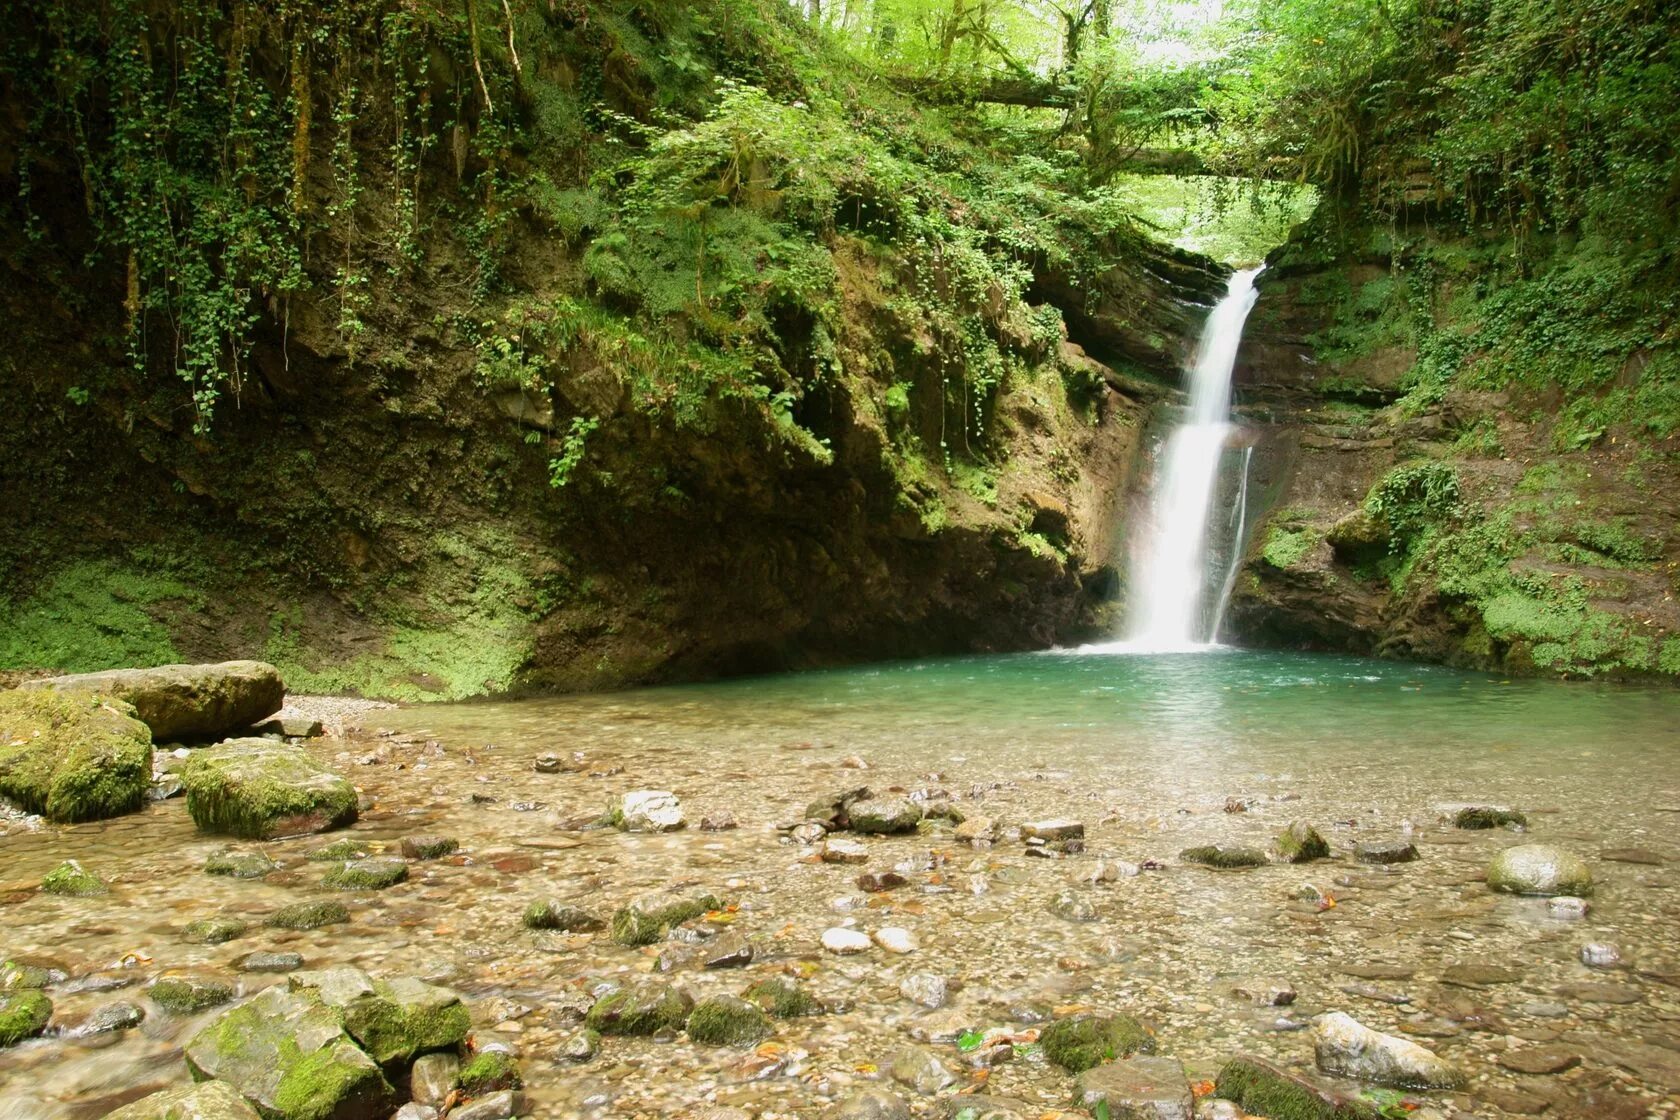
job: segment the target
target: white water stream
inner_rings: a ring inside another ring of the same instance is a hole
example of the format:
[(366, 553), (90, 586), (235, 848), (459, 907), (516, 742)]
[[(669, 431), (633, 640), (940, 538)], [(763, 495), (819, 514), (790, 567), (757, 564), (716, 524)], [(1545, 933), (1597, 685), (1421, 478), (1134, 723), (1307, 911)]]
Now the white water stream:
[[(1229, 419), (1232, 374), (1245, 322), (1257, 297), (1253, 283), (1261, 268), (1235, 272), (1224, 298), (1214, 307), (1203, 329), (1189, 377), (1189, 405), (1183, 421), (1168, 437), (1152, 497), (1146, 537), (1135, 551), (1131, 578), (1130, 621), (1123, 647), (1136, 652), (1170, 652), (1204, 648), (1213, 643), (1238, 560), (1235, 547), (1226, 571), (1210, 572), (1209, 529), (1223, 451), (1232, 429)], [(1246, 510), (1246, 456), (1243, 481), (1231, 514), (1238, 543)]]

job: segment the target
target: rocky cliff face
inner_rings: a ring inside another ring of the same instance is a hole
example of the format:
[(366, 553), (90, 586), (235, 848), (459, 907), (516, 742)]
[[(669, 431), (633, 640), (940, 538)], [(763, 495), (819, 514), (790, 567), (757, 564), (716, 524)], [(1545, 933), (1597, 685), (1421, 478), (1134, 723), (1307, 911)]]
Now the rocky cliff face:
[[(1376, 654), (1508, 672), (1671, 678), (1680, 673), (1676, 483), (1680, 483), (1680, 443), (1624, 420), (1579, 430), (1580, 391), (1462, 375), (1433, 383), (1429, 364), (1445, 338), (1467, 338), (1468, 366), (1498, 359), (1483, 308), (1465, 297), (1492, 270), (1474, 262), (1451, 272), (1440, 265), (1464, 261), (1472, 246), (1464, 239), (1422, 235), (1390, 254), (1286, 249), (1262, 281), (1237, 377), (1240, 416), (1257, 449), (1255, 473), (1267, 512), (1255, 528), (1227, 618), (1227, 636), (1244, 644)], [(1611, 386), (1636, 387), (1649, 352), (1613, 362)]]

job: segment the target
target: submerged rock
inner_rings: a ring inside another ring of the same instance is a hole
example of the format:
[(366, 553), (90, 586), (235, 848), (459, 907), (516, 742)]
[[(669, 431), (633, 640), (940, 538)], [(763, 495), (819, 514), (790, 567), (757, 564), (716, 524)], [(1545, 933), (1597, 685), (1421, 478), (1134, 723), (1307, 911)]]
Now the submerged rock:
[(588, 1026), (604, 1035), (648, 1036), (665, 1033), (673, 1033), (683, 1028), (694, 1005), (693, 999), (683, 990), (670, 985), (657, 984), (640, 986), (619, 991), (603, 997), (590, 1008), (585, 1021)]
[(562, 1040), (555, 1052), (556, 1060), (576, 1064), (581, 1064), (591, 1061), (598, 1055), (601, 1044), (601, 1036), (598, 1031), (586, 1027), (571, 1034)]
[(476, 1055), (461, 1067), (457, 1080), (462, 1091), (470, 1096), (502, 1093), (520, 1088), (524, 1083), (517, 1063), (510, 1055), (498, 1050), (486, 1050)]
[(1304, 863), (1329, 857), (1330, 853), (1329, 845), (1321, 834), (1306, 821), (1294, 821), (1279, 835), (1276, 844), (1280, 857), (1286, 862), (1294, 864)]
[(192, 921), (183, 930), (183, 935), (189, 941), (201, 944), (219, 944), (242, 937), (250, 927), (242, 920), (222, 917)]
[(851, 829), (856, 832), (870, 834), (897, 834), (914, 832), (923, 815), (921, 808), (913, 802), (900, 798), (864, 799), (851, 805), (847, 813)]
[(109, 889), (105, 882), (87, 870), (76, 860), (66, 860), (42, 879), (40, 889), (43, 893), (73, 897), (87, 897), (109, 894)]
[(358, 798), (354, 787), (343, 777), (319, 765), (305, 750), (264, 739), (235, 739), (194, 755), (181, 774), (187, 789), (187, 810), (200, 830), (252, 839), (267, 839), (319, 832), (351, 823), (357, 818)]
[(526, 928), (570, 932), (594, 932), (607, 928), (604, 920), (580, 908), (549, 900), (539, 900), (528, 905), (522, 916), (522, 923)]
[(1453, 1089), (1463, 1084), (1464, 1076), (1452, 1065), (1417, 1043), (1370, 1029), (1344, 1013), (1337, 1012), (1320, 1016), (1315, 1022), (1313, 1036), (1317, 1065), (1324, 1072), (1393, 1087), (1423, 1089)]
[(221, 1081), (212, 1080), (193, 1085), (167, 1089), (142, 1098), (107, 1114), (104, 1120), (260, 1120), (260, 1115), (233, 1086)]
[(251, 1000), (222, 1014), (186, 1043), (185, 1058), (195, 1078), (226, 1081), (271, 1120), (372, 1120), (387, 1116), (395, 1104), (395, 1094), (375, 1062), (343, 1031), (339, 1012), (326, 1006), (315, 992), (270, 987)]
[(77, 1037), (82, 1037), (119, 1032), (137, 1027), (145, 1020), (146, 1014), (144, 1009), (135, 1004), (126, 1002), (114, 1002), (97, 1008), (73, 1032)]
[(826, 840), (820, 852), (821, 862), (840, 864), (861, 864), (869, 859), (869, 850), (867, 846), (858, 841), (841, 837), (833, 837)]
[(875, 1088), (866, 1088), (854, 1093), (840, 1101), (828, 1115), (828, 1120), (911, 1120), (911, 1113), (906, 1103), (894, 1094)]
[(1229, 869), (1265, 866), (1269, 861), (1265, 853), (1258, 848), (1226, 845), (1204, 845), (1183, 850), (1178, 858), (1186, 862), (1221, 869)]
[(167, 1012), (178, 1015), (192, 1015), (231, 1000), (235, 993), (234, 985), (229, 981), (217, 977), (191, 973), (166, 973), (153, 981), (148, 990), (148, 994), (154, 1003)]
[(1137, 1056), (1127, 1060), (1105, 1063), (1080, 1073), (1075, 1083), (1075, 1102), (1098, 1116), (1104, 1111), (1113, 1118), (1140, 1117), (1149, 1120), (1192, 1120), (1194, 1103), (1190, 1086), (1182, 1061), (1166, 1057)]
[(1048, 819), (1024, 824), (1020, 827), (1023, 839), (1035, 839), (1047, 841), (1064, 841), (1072, 839), (1082, 839), (1085, 834), (1085, 827), (1081, 822), (1065, 819)]
[(1474, 806), (1460, 809), (1454, 817), (1455, 828), (1466, 830), (1485, 830), (1509, 826), (1526, 827), (1528, 823), (1526, 815), (1520, 812), (1496, 807)]
[(449, 1120), (509, 1120), (520, 1115), (523, 1106), (521, 1095), (511, 1090), (504, 1089), (488, 1093), (454, 1109), (449, 1114)]
[(771, 1024), (768, 1016), (757, 1005), (739, 997), (722, 995), (708, 998), (695, 1005), (688, 1019), (687, 1032), (693, 1040), (704, 1044), (742, 1047), (754, 1045), (771, 1033)]
[(610, 812), (609, 819), (612, 825), (622, 831), (654, 833), (676, 831), (685, 827), (686, 821), (679, 799), (671, 791), (649, 790), (625, 792)]
[(1583, 859), (1563, 849), (1543, 844), (1527, 844), (1507, 848), (1494, 857), (1487, 870), (1487, 885), (1495, 891), (1526, 895), (1586, 897), (1593, 892), (1593, 884), (1590, 869)]
[(368, 858), (373, 847), (363, 839), (355, 836), (346, 836), (310, 851), (306, 858), (313, 862), (338, 862)]
[(873, 943), (870, 937), (860, 931), (844, 927), (833, 927), (824, 931), (820, 939), (824, 950), (841, 955), (852, 955), (864, 952), (870, 949)]
[(924, 1096), (932, 1096), (956, 1083), (958, 1079), (956, 1074), (945, 1065), (935, 1053), (922, 1047), (912, 1046), (899, 1051), (894, 1057), (889, 1068), (890, 1075), (894, 1081)]
[(408, 859), (422, 861), (435, 860), (454, 853), (459, 849), (459, 842), (454, 838), (438, 836), (411, 836), (403, 838), (400, 847), (401, 854)]
[(343, 923), (349, 921), (349, 912), (342, 904), (330, 901), (314, 901), (291, 904), (283, 907), (270, 916), (265, 923), (270, 927), (297, 930), (312, 930), (326, 925)]
[(247, 954), (235, 961), (235, 967), (242, 971), (261, 973), (285, 973), (295, 971), (302, 968), (304, 961), (300, 954), (293, 952), (256, 951)]
[(64, 824), (108, 818), (137, 810), (146, 802), (153, 778), (152, 736), (130, 705), (99, 695), (14, 691), (0, 693), (0, 795), (27, 811)]
[(1375, 1107), (1318, 1085), (1260, 1059), (1244, 1056), (1229, 1061), (1219, 1071), (1214, 1091), (1218, 1097), (1232, 1101), (1246, 1112), (1292, 1120), (1377, 1120), (1378, 1113)]
[(944, 1006), (948, 998), (949, 985), (945, 977), (936, 974), (923, 972), (910, 974), (901, 981), (899, 987), (900, 995), (911, 1002), (930, 1009), (937, 1009)]
[(12, 991), (42, 989), (65, 981), (68, 975), (61, 970), (11, 959), (0, 962), (0, 991)]
[(1081, 923), (1096, 921), (1098, 914), (1095, 906), (1079, 892), (1072, 890), (1061, 890), (1053, 897), (1048, 908), (1053, 915), (1067, 921)]
[(1084, 1014), (1058, 1020), (1042, 1030), (1040, 1042), (1045, 1058), (1072, 1073), (1079, 1073), (1105, 1062), (1128, 1057), (1135, 1053), (1154, 1053), (1155, 1045), (1154, 1035), (1137, 1020), (1127, 1015)]
[(234, 661), (216, 664), (159, 666), (153, 668), (112, 670), (25, 682), (19, 689), (81, 694), (100, 693), (129, 703), (157, 741), (206, 739), (242, 731), (280, 710), (286, 690), (277, 669), (257, 661)]
[(721, 908), (721, 903), (714, 895), (685, 895), (674, 892), (641, 897), (615, 913), (611, 925), (611, 938), (617, 945), (636, 946), (653, 944), (663, 939), (673, 927)]
[(279, 864), (264, 852), (255, 849), (229, 848), (214, 853), (207, 858), (204, 867), (205, 874), (248, 880), (261, 878), (279, 869)]
[(47, 996), (36, 990), (24, 990), (0, 995), (0, 1048), (8, 1047), (42, 1033), (50, 1020), (54, 1006)]
[(818, 798), (809, 804), (804, 814), (805, 820), (820, 823), (827, 828), (836, 829), (847, 827), (849, 823), (849, 811), (853, 805), (871, 796), (871, 791), (866, 787), (855, 787)]
[(1385, 865), (1416, 861), (1419, 857), (1419, 852), (1412, 842), (1404, 840), (1390, 840), (1388, 841), (1367, 841), (1358, 843), (1355, 848), (1355, 856), (1359, 861), (1370, 864)]
[(384, 889), (407, 880), (409, 874), (407, 863), (400, 859), (384, 857), (374, 857), (345, 862), (329, 870), (323, 878), (323, 885), (335, 890), (348, 891), (363, 891)]
[(771, 976), (753, 983), (743, 994), (744, 998), (752, 1002), (774, 1018), (791, 1018), (821, 1014), (823, 1010), (821, 1003), (809, 994), (794, 980), (785, 976)]

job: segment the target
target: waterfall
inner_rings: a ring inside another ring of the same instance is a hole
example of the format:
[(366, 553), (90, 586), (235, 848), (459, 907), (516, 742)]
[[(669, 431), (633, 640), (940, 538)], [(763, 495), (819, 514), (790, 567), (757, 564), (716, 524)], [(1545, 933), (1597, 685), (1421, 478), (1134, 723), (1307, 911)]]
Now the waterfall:
[[(1170, 433), (1159, 466), (1145, 537), (1136, 543), (1130, 583), (1130, 618), (1125, 645), (1137, 651), (1180, 651), (1205, 647), (1213, 641), (1238, 558), (1233, 554), (1228, 572), (1210, 573), (1209, 522), (1217, 490), (1222, 452), (1232, 428), (1229, 419), (1232, 374), (1245, 321), (1257, 297), (1253, 283), (1261, 268), (1235, 272), (1224, 297), (1213, 309), (1203, 329), (1189, 377), (1189, 405), (1182, 422)], [(1246, 516), (1247, 459), (1234, 515), (1239, 525), (1234, 549), (1240, 547), (1241, 522)], [(1207, 603), (1209, 589), (1217, 594), (1217, 602)]]

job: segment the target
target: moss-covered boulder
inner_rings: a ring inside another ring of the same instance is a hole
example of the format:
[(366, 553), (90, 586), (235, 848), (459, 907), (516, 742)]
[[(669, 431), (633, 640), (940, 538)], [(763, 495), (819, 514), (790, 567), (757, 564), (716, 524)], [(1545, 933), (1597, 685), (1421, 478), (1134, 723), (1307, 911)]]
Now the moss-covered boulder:
[(1219, 869), (1233, 869), (1263, 866), (1269, 862), (1266, 853), (1255, 847), (1227, 845), (1203, 845), (1182, 850), (1179, 858), (1186, 862)]
[(1312, 1083), (1257, 1058), (1239, 1057), (1226, 1063), (1219, 1072), (1214, 1091), (1216, 1096), (1236, 1103), (1247, 1113), (1279, 1120), (1376, 1120), (1379, 1114), (1374, 1106)]
[(406, 862), (400, 859), (387, 857), (371, 857), (366, 859), (347, 861), (329, 869), (323, 880), (323, 884), (331, 889), (345, 891), (360, 891), (381, 890), (407, 880), (409, 874)]
[(368, 858), (374, 848), (365, 839), (354, 836), (346, 836), (314, 849), (307, 854), (307, 860), (318, 862), (340, 862)]
[(186, 787), (187, 809), (200, 830), (251, 839), (266, 839), (319, 832), (355, 821), (359, 797), (349, 781), (318, 764), (305, 750), (266, 739), (235, 739), (194, 755), (180, 774)]
[(109, 887), (101, 878), (86, 870), (78, 860), (66, 860), (44, 877), (39, 888), (44, 893), (72, 897), (89, 897), (109, 894)]
[(296, 930), (313, 930), (327, 925), (343, 923), (349, 921), (349, 912), (342, 904), (331, 901), (321, 900), (291, 904), (283, 907), (270, 916), (265, 923), (268, 927)]
[(457, 1084), (466, 1095), (474, 1097), (505, 1090), (519, 1089), (524, 1083), (517, 1062), (509, 1054), (498, 1050), (488, 1050), (475, 1055), (461, 1067)]
[(641, 897), (615, 913), (611, 924), (611, 938), (616, 943), (628, 946), (648, 945), (662, 940), (674, 926), (721, 908), (721, 902), (714, 895), (688, 895), (667, 893)]
[(7, 1047), (40, 1034), (44, 1031), (52, 1015), (53, 1005), (48, 997), (36, 990), (23, 990), (0, 995), (0, 1048)]
[(1079, 1073), (1105, 1062), (1128, 1057), (1135, 1053), (1153, 1053), (1155, 1048), (1154, 1034), (1136, 1019), (1126, 1015), (1086, 1014), (1057, 1020), (1044, 1029), (1040, 1037), (1041, 1049), (1050, 1061), (1070, 1072)]
[(116, 698), (130, 704), (158, 741), (207, 739), (243, 731), (282, 708), (286, 689), (275, 667), (251, 660), (199, 665), (166, 665), (153, 668), (112, 670), (25, 682), (19, 690), (74, 695), (97, 693)]
[(753, 1046), (770, 1034), (772, 1029), (769, 1017), (757, 1005), (739, 997), (722, 995), (703, 1000), (694, 1007), (688, 1018), (687, 1029), (690, 1038), (699, 1043), (723, 1046)]
[(824, 1008), (820, 1001), (808, 993), (792, 978), (784, 976), (770, 976), (754, 983), (743, 993), (743, 997), (756, 1005), (772, 1017), (779, 1018), (790, 1018), (822, 1014)]
[(279, 869), (279, 864), (264, 852), (249, 848), (227, 848), (211, 854), (206, 860), (204, 870), (206, 874), (246, 880), (261, 878)]
[(326, 1005), (340, 1009), (345, 1030), (381, 1065), (410, 1062), (417, 1054), (458, 1047), (471, 1031), (470, 1015), (457, 992), (407, 977), (374, 981), (356, 969), (335, 969), (324, 972), (294, 974), (290, 979), (291, 987), (314, 990)]
[(1527, 815), (1519, 811), (1487, 806), (1471, 806), (1460, 809), (1455, 815), (1454, 824), (1456, 828), (1464, 830), (1486, 830), (1505, 827), (1526, 828), (1528, 824)]
[(0, 960), (0, 992), (42, 989), (67, 980), (67, 973), (55, 967), (34, 964), (14, 959)]
[(1330, 848), (1323, 836), (1313, 827), (1305, 821), (1294, 821), (1276, 839), (1277, 850), (1284, 862), (1299, 864), (1325, 858), (1330, 855)]
[(261, 1120), (261, 1116), (232, 1086), (220, 1081), (207, 1081), (198, 1084), (163, 1090), (126, 1105), (106, 1115), (104, 1120)]
[(1527, 844), (1504, 849), (1492, 860), (1487, 871), (1487, 884), (1495, 891), (1522, 895), (1587, 897), (1594, 891), (1591, 870), (1582, 858), (1561, 848), (1542, 844)]
[(870, 834), (897, 834), (914, 832), (923, 816), (921, 808), (910, 800), (899, 798), (872, 798), (859, 801), (851, 805), (848, 810), (849, 826), (853, 831)]
[(459, 842), (455, 838), (431, 835), (418, 835), (403, 838), (400, 845), (401, 854), (410, 860), (425, 861), (439, 859), (454, 853), (459, 850)]
[(148, 990), (148, 996), (164, 1011), (178, 1015), (192, 1015), (227, 1002), (233, 998), (235, 993), (234, 985), (229, 981), (219, 977), (194, 973), (165, 973), (154, 980)]
[(190, 942), (200, 944), (221, 944), (244, 936), (248, 929), (248, 924), (241, 920), (224, 917), (215, 917), (191, 922), (183, 929), (183, 937)]
[(621, 990), (603, 997), (592, 1006), (586, 1017), (586, 1025), (605, 1035), (648, 1036), (682, 1030), (694, 1005), (692, 998), (683, 990), (670, 985), (645, 985)]
[(269, 1120), (373, 1120), (387, 1116), (396, 1104), (394, 1092), (378, 1066), (344, 1031), (339, 1011), (324, 1004), (317, 993), (273, 987), (219, 1016), (189, 1041), (185, 1050), (186, 1062), (196, 1079), (226, 1081)]
[(136, 718), (134, 709), (120, 700), (96, 695), (14, 690), (0, 693), (0, 796), (55, 822), (68, 823), (102, 819), (137, 810), (145, 803), (152, 779), (152, 739), (149, 730)]
[(522, 916), (522, 923), (526, 928), (570, 932), (594, 932), (604, 929), (606, 924), (602, 919), (583, 909), (550, 900), (538, 900), (529, 904)]

